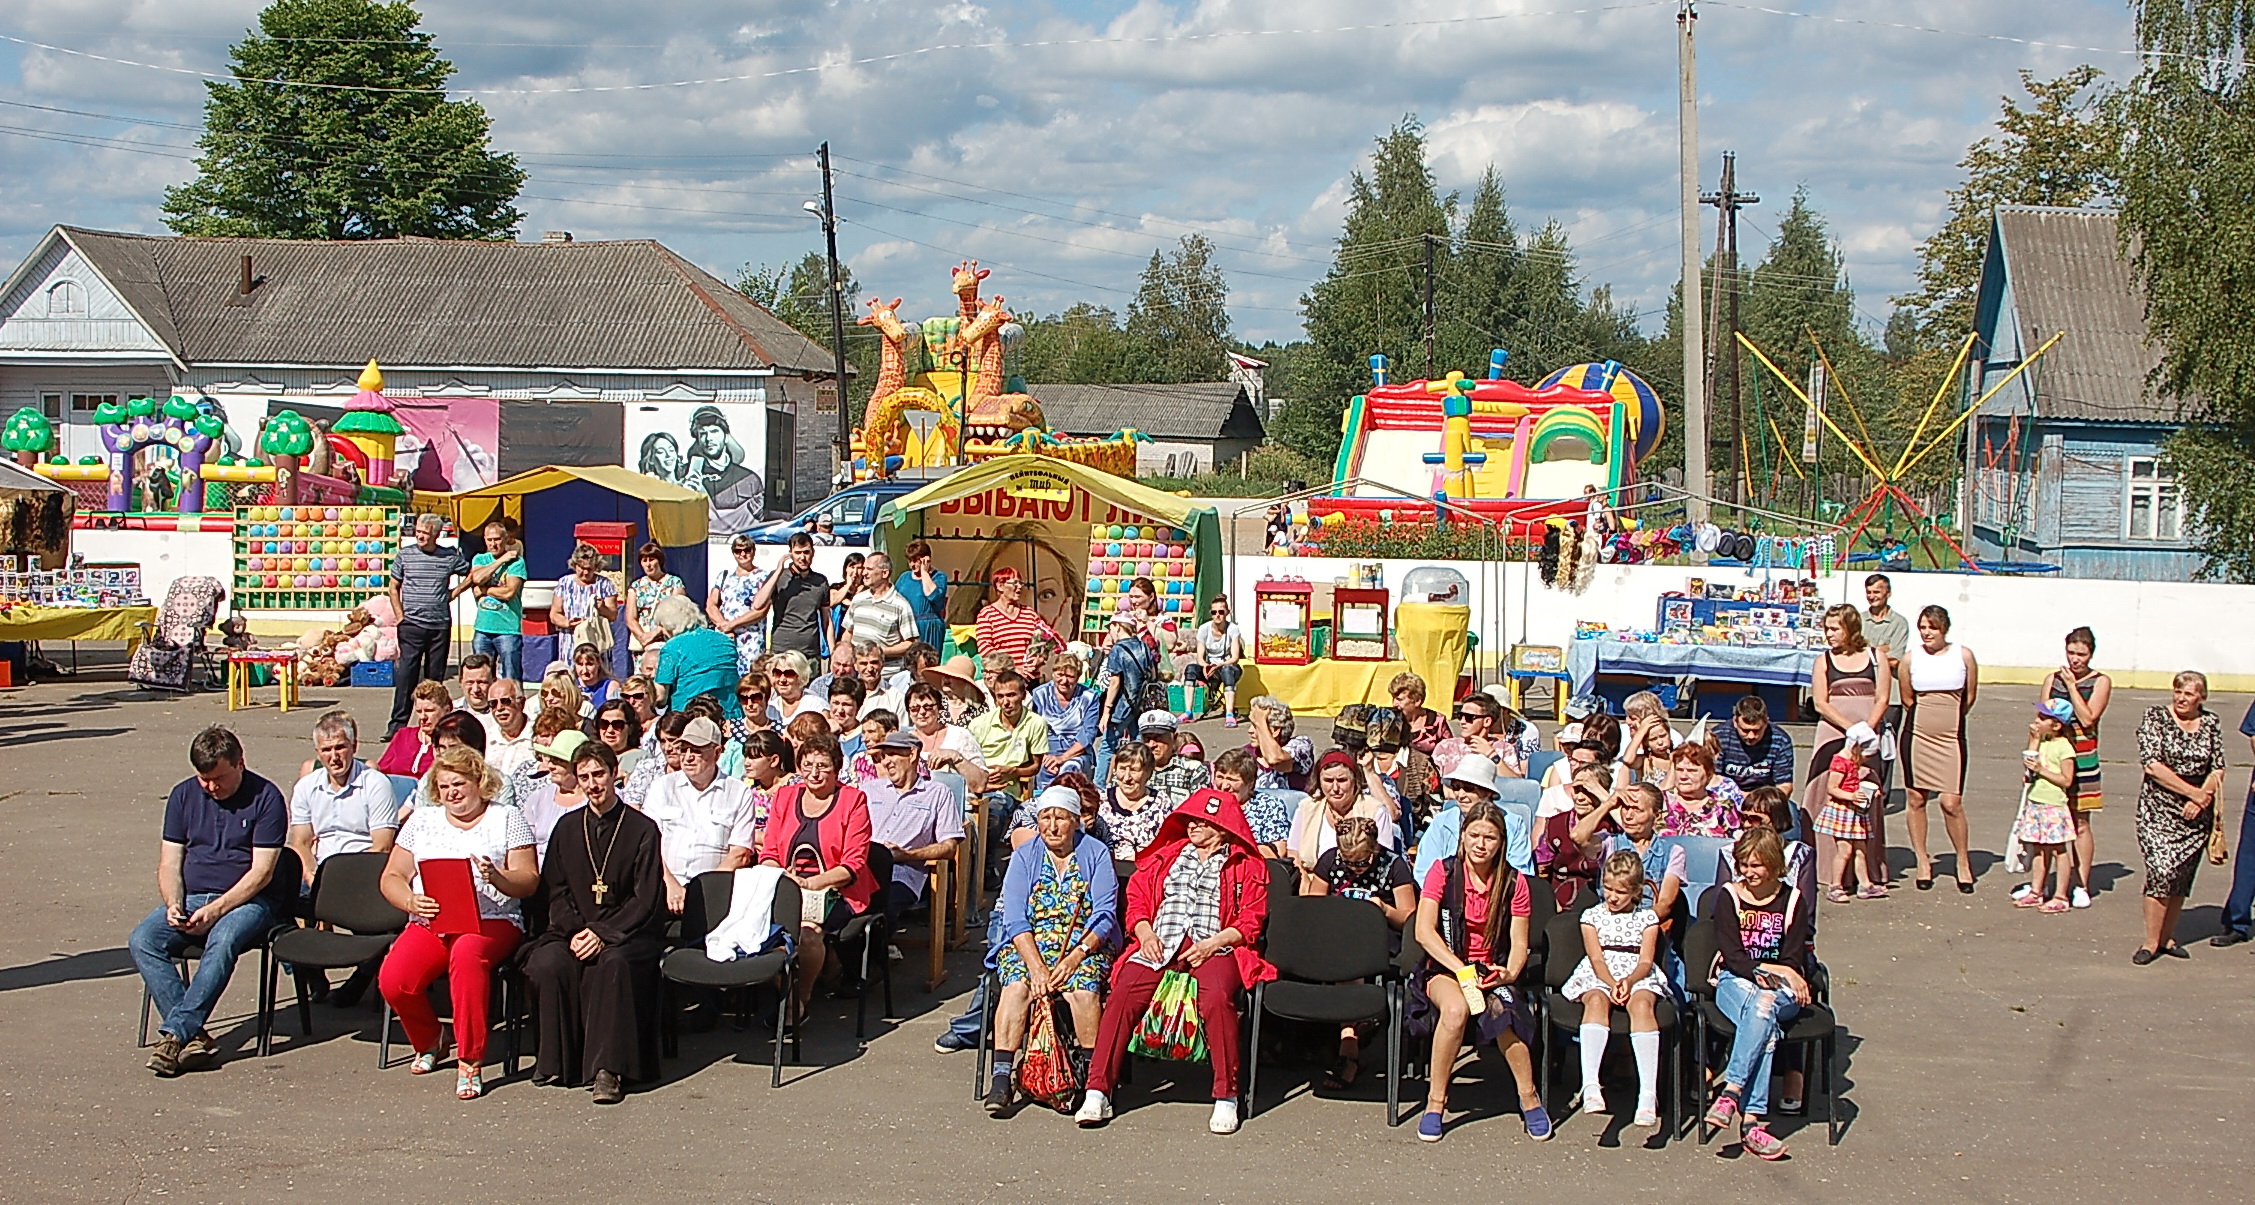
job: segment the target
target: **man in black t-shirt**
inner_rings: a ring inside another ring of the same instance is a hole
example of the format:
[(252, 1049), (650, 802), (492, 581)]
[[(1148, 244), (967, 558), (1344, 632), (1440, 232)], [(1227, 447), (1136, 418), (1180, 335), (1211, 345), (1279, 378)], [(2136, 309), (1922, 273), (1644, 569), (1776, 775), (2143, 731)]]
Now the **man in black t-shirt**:
[(786, 563), (770, 576), (753, 601), (753, 612), (764, 610), (771, 616), (769, 649), (798, 651), (813, 664), (821, 663), (823, 648), (830, 638), (830, 584), (825, 576), (813, 569), (814, 541), (805, 532), (798, 532), (789, 537)]

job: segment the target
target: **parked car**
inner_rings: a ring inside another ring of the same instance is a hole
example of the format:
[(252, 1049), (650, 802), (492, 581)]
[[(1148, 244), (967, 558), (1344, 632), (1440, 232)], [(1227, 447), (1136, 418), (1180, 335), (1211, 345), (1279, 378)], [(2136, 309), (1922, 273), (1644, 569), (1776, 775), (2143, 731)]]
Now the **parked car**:
[(779, 545), (787, 542), (791, 534), (798, 531), (812, 532), (818, 519), (826, 514), (831, 518), (837, 535), (847, 546), (868, 546), (879, 510), (885, 502), (907, 495), (928, 482), (918, 480), (888, 479), (860, 483), (846, 488), (789, 518), (765, 523), (751, 528), (749, 533), (757, 543)]

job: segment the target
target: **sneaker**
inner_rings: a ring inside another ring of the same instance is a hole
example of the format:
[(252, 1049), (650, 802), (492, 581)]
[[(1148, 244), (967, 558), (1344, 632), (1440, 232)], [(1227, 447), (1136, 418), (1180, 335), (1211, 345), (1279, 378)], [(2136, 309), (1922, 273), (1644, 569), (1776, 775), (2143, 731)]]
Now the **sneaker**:
[(1522, 1119), (1528, 1136), (1535, 1141), (1548, 1141), (1553, 1135), (1553, 1125), (1544, 1107), (1537, 1105), (1532, 1107), (1522, 1109)]
[(889, 962), (903, 962), (906, 957), (903, 951), (896, 945), (888, 944), (887, 951), (887, 957)]
[(2010, 898), (2016, 901), (2033, 894), (2035, 890), (2033, 883), (2023, 883), (2013, 888), (2010, 893)]
[(1239, 726), (1240, 721), (1233, 713), (1224, 717), (1224, 727), (1228, 729), (1233, 729)]
[(1103, 1125), (1113, 1118), (1113, 1110), (1111, 1104), (1104, 1093), (1090, 1089), (1085, 1094), (1081, 1106), (1073, 1115), (1074, 1123), (1084, 1129)]
[(1215, 1100), (1209, 1124), (1209, 1132), (1218, 1135), (1234, 1134), (1239, 1128), (1240, 1122), (1238, 1105), (1235, 1099)]
[(1444, 1128), (1443, 1114), (1437, 1112), (1426, 1112), (1421, 1116), (1417, 1130), (1418, 1140), (1426, 1142), (1439, 1142), (1443, 1136)]
[(1717, 1097), (1704, 1116), (1704, 1123), (1712, 1128), (1721, 1129), (1732, 1125), (1738, 1117), (1740, 1108), (1738, 1100), (1728, 1091)]
[(1011, 1103), (1014, 1078), (1012, 1072), (1005, 1070), (998, 1070), (992, 1073), (990, 1087), (984, 1098), (984, 1106), (989, 1115), (998, 1115), (1006, 1111)]
[(961, 1038), (952, 1030), (946, 1030), (936, 1039), (933, 1046), (935, 1053), (942, 1054), (957, 1053), (974, 1049), (975, 1043)]
[(218, 1049), (214, 1040), (206, 1032), (200, 1032), (182, 1044), (179, 1054), (179, 1062), (182, 1070), (194, 1070), (208, 1067), (217, 1059)]
[(181, 1074), (180, 1056), (182, 1045), (180, 1040), (168, 1034), (160, 1033), (160, 1037), (146, 1065), (160, 1078), (172, 1078)]
[(2077, 909), (2086, 909), (2092, 906), (2091, 896), (2085, 887), (2077, 886), (2072, 889), (2070, 898), (2071, 906)]
[(1772, 1161), (1786, 1157), (1787, 1147), (1785, 1142), (1768, 1132), (1765, 1127), (1758, 1125), (1748, 1127), (1743, 1133), (1741, 1141), (1746, 1151), (1762, 1159)]

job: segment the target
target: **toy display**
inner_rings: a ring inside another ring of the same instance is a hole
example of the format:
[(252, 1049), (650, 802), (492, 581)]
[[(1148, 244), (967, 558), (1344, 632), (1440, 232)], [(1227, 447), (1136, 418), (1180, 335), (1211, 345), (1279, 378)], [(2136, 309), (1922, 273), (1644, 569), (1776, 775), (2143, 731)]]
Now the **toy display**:
[(1112, 615), (1125, 605), (1130, 587), (1136, 578), (1148, 578), (1154, 587), (1162, 617), (1177, 622), (1186, 617), (1196, 623), (1195, 553), (1187, 529), (1154, 525), (1096, 523), (1090, 529), (1087, 593), (1081, 627), (1083, 635), (1100, 638)]
[(389, 590), (389, 571), (399, 546), (401, 510), (391, 507), (254, 506), (237, 508), (233, 540), (235, 604), (240, 608), (346, 610)]
[(149, 604), (142, 590), (142, 568), (136, 564), (83, 565), (63, 570), (34, 570), (13, 556), (0, 558), (0, 603), (69, 608), (107, 608)]
[(1643, 643), (1717, 645), (1799, 650), (1822, 648), (1821, 621), (1825, 606), (1814, 579), (1782, 578), (1742, 589), (1692, 576), (1683, 590), (1666, 593), (1656, 602), (1654, 626), (1648, 630), (1612, 630), (1605, 624), (1587, 621), (1576, 623), (1576, 640), (1606, 638)]
[(1255, 660), (1257, 664), (1304, 665), (1313, 660), (1312, 587), (1305, 581), (1294, 579), (1269, 579), (1257, 583), (1255, 588), (1254, 643)]

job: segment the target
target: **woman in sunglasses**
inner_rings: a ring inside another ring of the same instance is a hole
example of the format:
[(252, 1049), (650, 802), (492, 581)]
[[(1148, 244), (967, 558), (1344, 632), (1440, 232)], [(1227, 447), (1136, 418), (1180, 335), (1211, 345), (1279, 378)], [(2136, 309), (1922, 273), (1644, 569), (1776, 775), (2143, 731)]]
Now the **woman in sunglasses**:
[(642, 745), (643, 735), (642, 724), (633, 707), (622, 697), (600, 704), (590, 725), (597, 740), (612, 751), (616, 759), (616, 775), (622, 782), (646, 755)]

